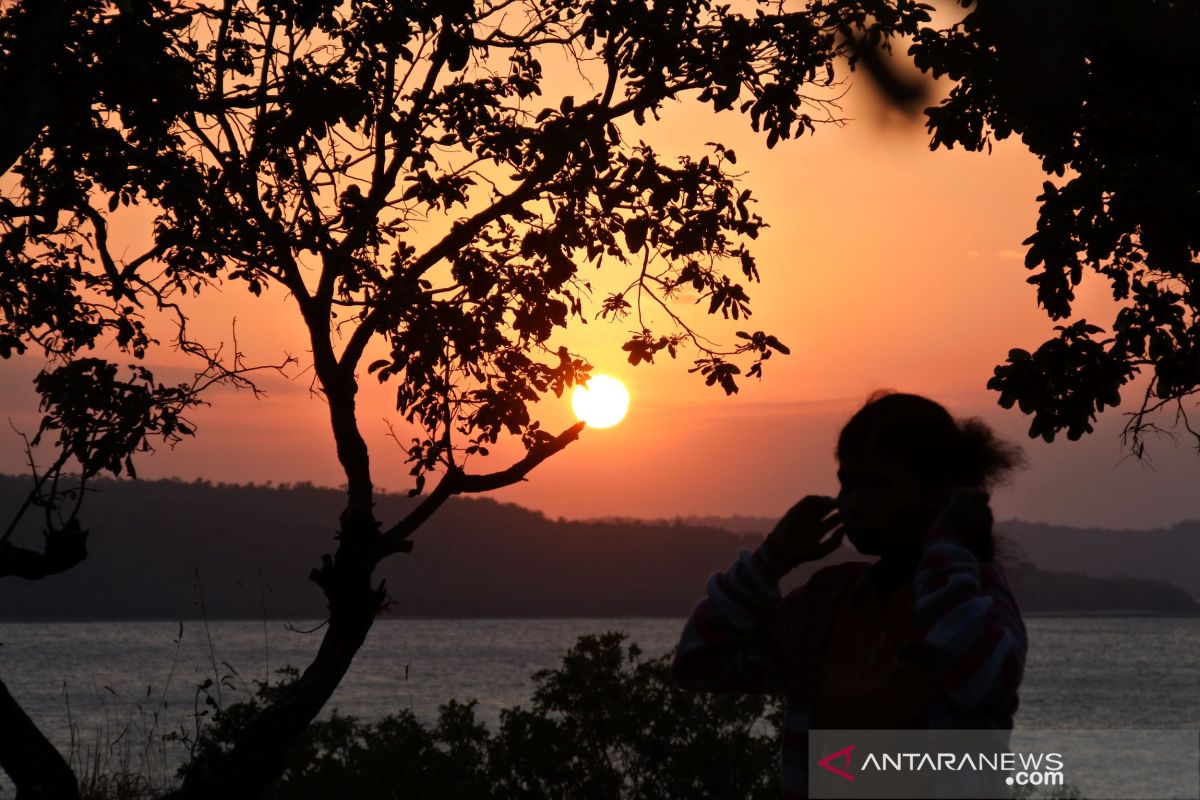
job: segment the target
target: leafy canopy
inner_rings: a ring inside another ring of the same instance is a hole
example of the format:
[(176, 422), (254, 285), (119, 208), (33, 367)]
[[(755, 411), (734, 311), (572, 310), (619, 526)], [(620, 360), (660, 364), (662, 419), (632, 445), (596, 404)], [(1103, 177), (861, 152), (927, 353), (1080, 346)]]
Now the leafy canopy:
[[(921, 68), (957, 81), (946, 101), (928, 111), (932, 145), (978, 150), (1016, 133), (1053, 178), (1043, 183), (1036, 230), (1027, 238), (1026, 264), (1040, 304), (1058, 325), (1059, 334), (1032, 352), (1014, 348), (989, 383), (1007, 409), (1015, 404), (1033, 417), (1029, 433), (1049, 441), (1063, 429), (1071, 440), (1091, 431), (1095, 414), (1120, 402), (1120, 389), (1145, 366), (1152, 371), (1143, 400), (1125, 428), (1137, 455), (1142, 455), (1144, 430), (1158, 430), (1145, 416), (1172, 403), (1199, 447), (1200, 437), (1189, 425), (1182, 400), (1200, 390), (1200, 269), (1200, 92), (1194, 78), (1200, 71), (1195, 35), (1200, 29), (1200, 5), (1172, 0), (1043, 3), (1033, 0), (977, 0), (963, 21), (947, 30), (922, 29), (911, 51)], [(1082, 318), (1070, 322), (1074, 292), (1087, 268), (1108, 282), (1119, 309), (1107, 330)]]
[[(93, 0), (68, 16), (20, 3), (0, 18), (3, 68), (19, 86), (55, 96), (52, 106), (24, 108), (44, 123), (19, 154), (0, 199), (0, 355), (35, 344), (63, 363), (109, 340), (135, 358), (157, 343), (144, 322), (152, 309), (176, 316), (175, 343), (200, 357), (216, 379), (244, 379), (245, 368), (192, 340), (187, 331), (188, 299), (214, 285), (240, 284), (255, 296), (273, 287), (290, 294), (306, 324), (317, 383), (329, 399), (340, 458), (361, 504), (370, 493), (366, 451), (354, 421), (353, 396), (363, 371), (395, 386), (396, 409), (422, 432), (407, 450), (419, 490), (428, 471), (460, 471), (462, 457), (485, 452), (502, 434), (519, 435), (532, 452), (556, 441), (529, 414), (532, 401), (586, 379), (588, 361), (551, 342), (555, 333), (594, 314), (633, 321), (624, 349), (633, 365), (694, 348), (693, 371), (729, 394), (786, 346), (765, 331), (745, 331), (726, 349), (697, 334), (678, 310), (681, 292), (696, 296), (706, 312), (739, 321), (750, 315), (748, 285), (760, 279), (749, 244), (765, 225), (733, 170), (737, 154), (717, 142), (688, 157), (666, 158), (630, 135), (668, 103), (687, 99), (744, 114), (770, 147), (834, 118), (835, 60), (857, 57), (846, 36), (877, 47), (927, 21), (926, 7), (910, 0), (820, 0), (788, 13), (765, 1), (725, 5), (699, 0), (427, 2), (295, 0), (109, 3)], [(148, 207), (154, 214), (149, 249), (135, 256), (109, 251), (108, 229), (124, 206)], [(584, 266), (621, 266), (625, 288), (595, 298)], [(22, 35), (37, 27), (71, 39), (64, 51), (29, 50)], [(545, 96), (566, 68), (579, 70), (575, 94)]]

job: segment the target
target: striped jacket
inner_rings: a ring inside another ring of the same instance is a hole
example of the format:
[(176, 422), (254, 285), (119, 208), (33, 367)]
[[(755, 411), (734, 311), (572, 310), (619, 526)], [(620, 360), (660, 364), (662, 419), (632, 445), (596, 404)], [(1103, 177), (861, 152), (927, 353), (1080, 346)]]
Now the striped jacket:
[[(821, 568), (802, 586), (781, 597), (778, 581), (786, 571), (773, 561), (766, 547), (743, 551), (727, 570), (709, 576), (706, 596), (699, 601), (685, 625), (672, 666), (673, 677), (682, 687), (715, 692), (785, 692), (787, 699), (782, 736), (781, 787), (785, 800), (807, 797), (807, 746), (824, 653), (830, 639), (832, 622), (851, 585), (871, 566), (866, 562), (849, 562)], [(933, 677), (927, 705), (929, 729), (1011, 729), (1027, 647), (1025, 628), (1003, 572), (995, 562), (980, 562), (953, 531), (939, 530), (926, 537), (913, 584), (915, 633), (931, 654)]]

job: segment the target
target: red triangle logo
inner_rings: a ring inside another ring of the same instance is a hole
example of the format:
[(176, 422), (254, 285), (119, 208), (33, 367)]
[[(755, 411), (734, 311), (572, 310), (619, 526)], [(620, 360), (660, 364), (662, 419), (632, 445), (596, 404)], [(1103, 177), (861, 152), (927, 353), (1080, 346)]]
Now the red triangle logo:
[[(850, 745), (842, 749), (828, 755), (819, 760), (818, 765), (823, 768), (849, 781), (854, 781), (855, 777), (847, 771), (850, 767), (850, 754), (855, 749), (855, 745)], [(832, 765), (831, 762), (841, 758), (845, 769), (843, 769)]]

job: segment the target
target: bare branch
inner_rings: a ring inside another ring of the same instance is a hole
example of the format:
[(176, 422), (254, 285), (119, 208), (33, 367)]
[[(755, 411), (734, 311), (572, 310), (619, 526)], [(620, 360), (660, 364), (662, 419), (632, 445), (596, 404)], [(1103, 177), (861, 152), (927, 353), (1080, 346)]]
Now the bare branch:
[(491, 491), (523, 481), (530, 472), (547, 459), (561, 451), (578, 438), (585, 426), (584, 422), (579, 422), (558, 435), (530, 449), (526, 456), (505, 469), (493, 473), (473, 475), (452, 469), (446, 472), (432, 493), (402, 520), (382, 534), (380, 559), (393, 553), (411, 550), (411, 543), (408, 539), (448, 498), (456, 494), (480, 493)]

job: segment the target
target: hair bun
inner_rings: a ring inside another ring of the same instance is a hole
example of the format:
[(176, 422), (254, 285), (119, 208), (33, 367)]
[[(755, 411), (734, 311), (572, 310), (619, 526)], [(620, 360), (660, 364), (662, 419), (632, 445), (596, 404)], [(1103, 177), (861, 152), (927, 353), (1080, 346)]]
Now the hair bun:
[(977, 416), (959, 420), (959, 456), (964, 478), (968, 478), (967, 483), (985, 488), (1004, 482), (1009, 478), (1013, 470), (1025, 463), (1024, 453), (1020, 447), (997, 437), (989, 425)]

